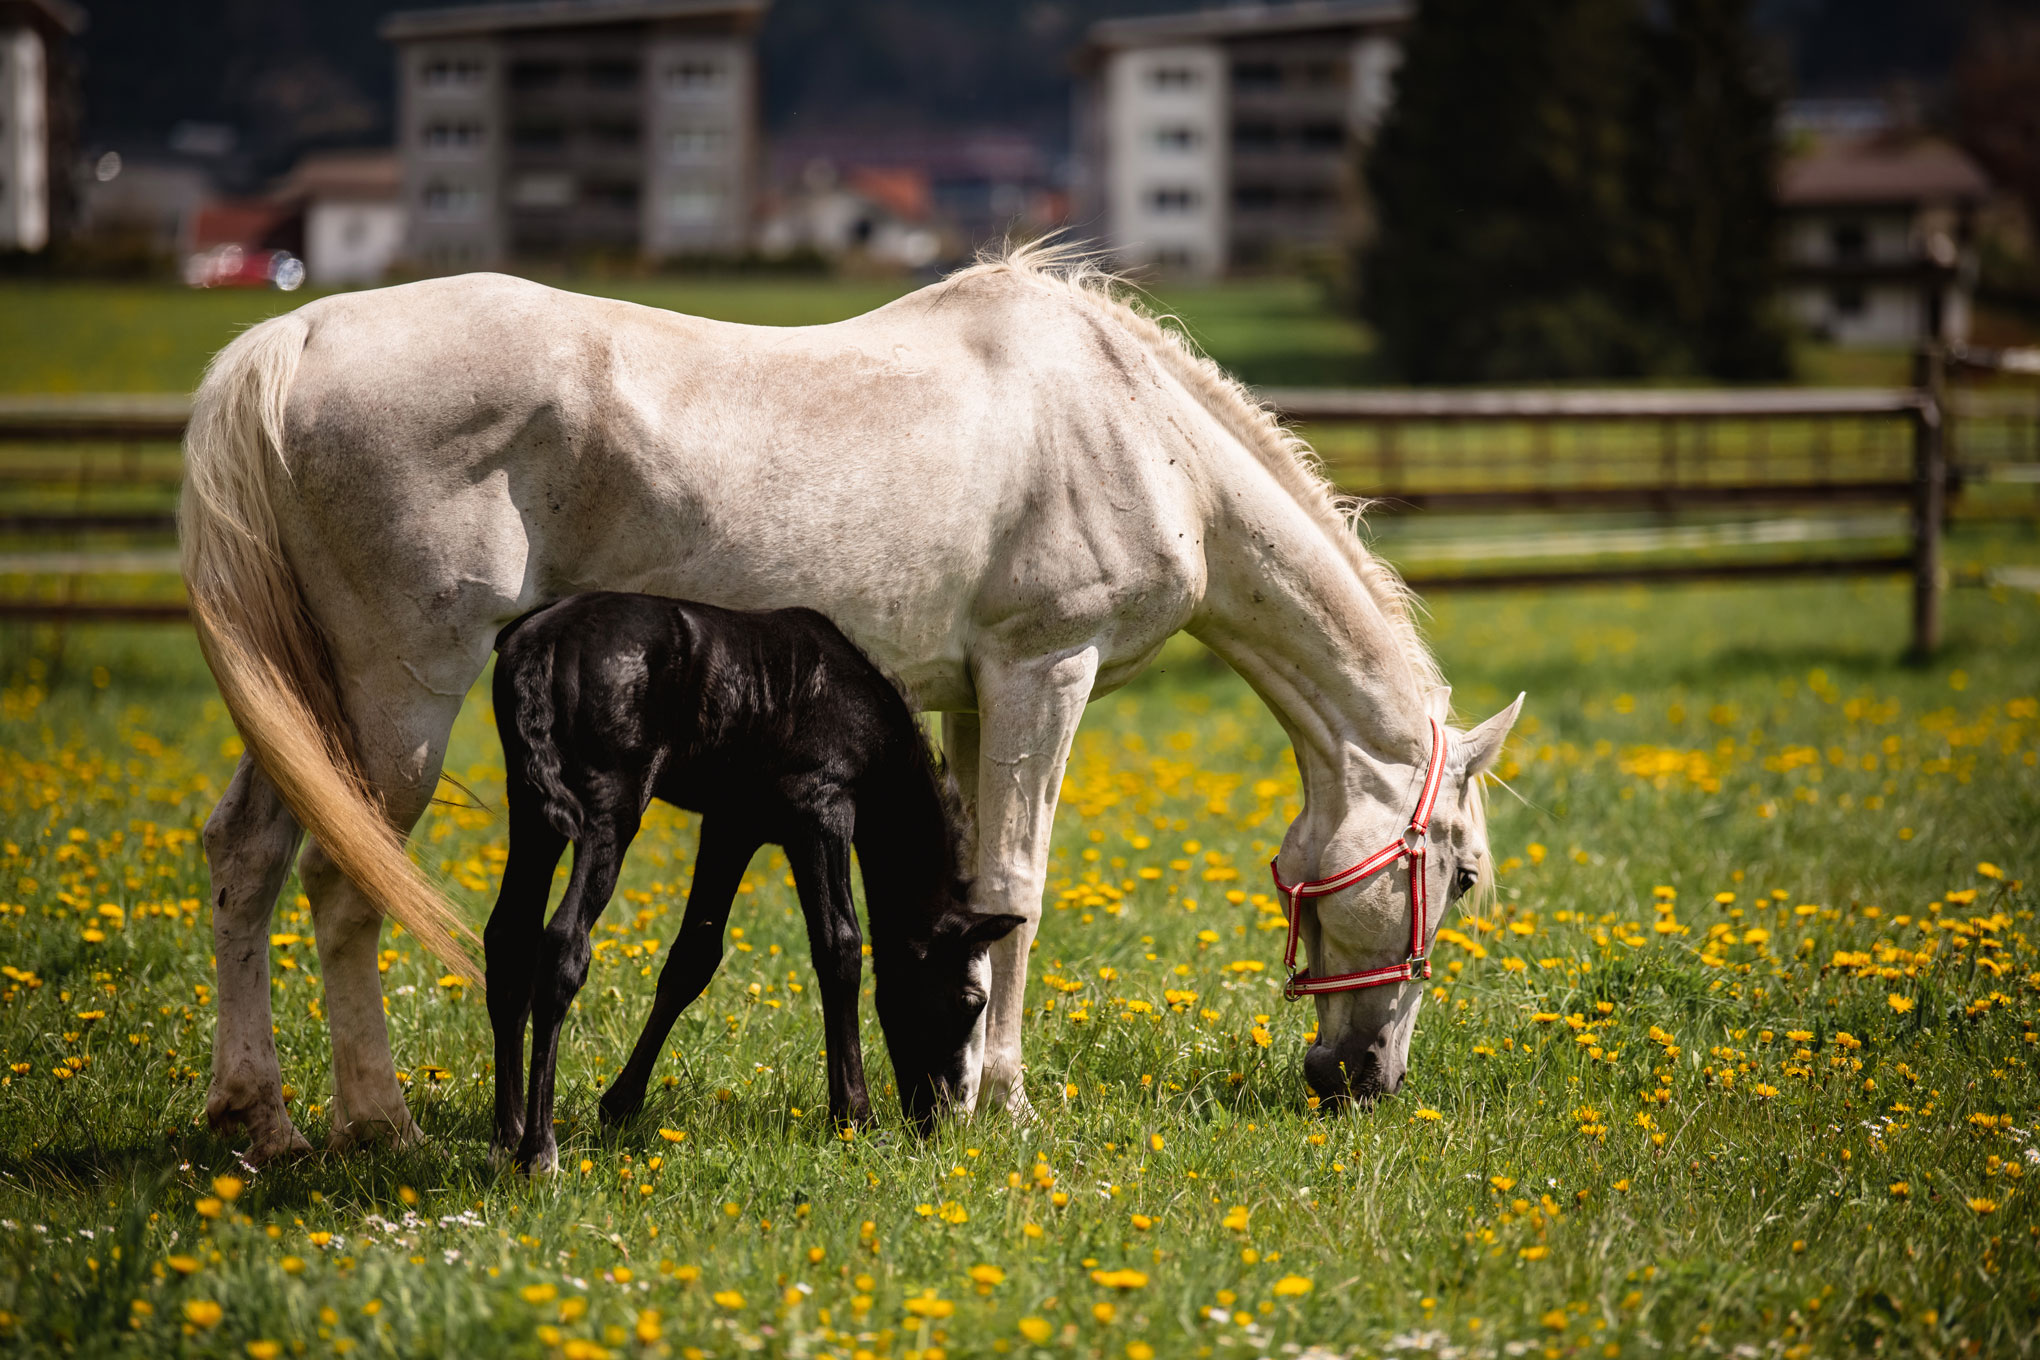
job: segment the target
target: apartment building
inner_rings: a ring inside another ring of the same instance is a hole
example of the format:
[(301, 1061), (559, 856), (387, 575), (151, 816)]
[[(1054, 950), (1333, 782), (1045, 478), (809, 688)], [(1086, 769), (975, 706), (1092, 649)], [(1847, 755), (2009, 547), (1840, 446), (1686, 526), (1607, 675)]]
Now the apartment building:
[(1362, 152), (1390, 103), (1403, 33), (1413, 13), (1413, 0), (1296, 0), (1292, 3), (1255, 4), (1094, 24), (1077, 58), (1075, 229), (1102, 239), (1120, 262), (1203, 276), (1279, 263), (1343, 247), (1365, 222), (1358, 172)]
[(71, 98), (72, 72), (67, 58), (70, 40), (86, 28), (86, 12), (65, 0), (0, 0), (0, 252), (43, 250), (69, 206), (67, 175), (71, 154), (75, 101)]
[(405, 256), (417, 268), (448, 271), (603, 255), (656, 259), (740, 252), (750, 236), (758, 157), (756, 30), (770, 0), (527, 0), (396, 13), (381, 31), (398, 48), (399, 152), (407, 230)]

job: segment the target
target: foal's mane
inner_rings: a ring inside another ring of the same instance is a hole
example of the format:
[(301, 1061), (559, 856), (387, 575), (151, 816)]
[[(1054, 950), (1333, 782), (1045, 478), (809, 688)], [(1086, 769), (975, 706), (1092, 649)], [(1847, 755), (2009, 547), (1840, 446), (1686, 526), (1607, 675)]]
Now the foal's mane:
[(1425, 696), (1446, 686), (1443, 676), (1415, 621), (1416, 600), (1393, 567), (1367, 550), (1359, 535), (1367, 501), (1338, 493), (1322, 472), (1321, 462), (1307, 441), (1283, 424), (1276, 412), (1207, 356), (1166, 317), (1145, 308), (1119, 276), (1101, 267), (1092, 253), (1081, 246), (1052, 239), (1008, 246), (949, 276), (951, 284), (1004, 275), (1057, 291), (1113, 320), (1139, 340), (1192, 397), (1247, 449), (1314, 520), (1344, 556), (1385, 620), (1401, 660), (1408, 666), (1413, 684)]

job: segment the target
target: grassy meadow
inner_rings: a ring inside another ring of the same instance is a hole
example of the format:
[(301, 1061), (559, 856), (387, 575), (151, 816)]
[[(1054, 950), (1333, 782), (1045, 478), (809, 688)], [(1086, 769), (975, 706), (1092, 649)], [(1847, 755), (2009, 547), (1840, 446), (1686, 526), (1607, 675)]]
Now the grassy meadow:
[[(880, 1088), (881, 1130), (846, 1142), (826, 1126), (818, 1008), (783, 860), (753, 863), (723, 973), (678, 1026), (643, 1118), (613, 1137), (597, 1128), (595, 1099), (628, 1051), (680, 912), (694, 839), (684, 816), (655, 814), (633, 853), (563, 1045), (560, 1176), (533, 1185), (486, 1167), (490, 1065), (484, 1006), (398, 935), (384, 940), (389, 1023), (425, 1145), (247, 1169), (201, 1122), (213, 1014), (206, 875), (196, 835), (239, 749), (187, 634), (164, 628), (0, 631), (0, 1347), (47, 1353), (935, 1356), (1632, 1355), (2030, 1355), (2040, 1314), (2040, 1172), (2034, 869), (2040, 861), (2040, 603), (2029, 592), (1953, 595), (1948, 652), (1930, 668), (1899, 664), (1900, 588), (1829, 585), (1443, 599), (1430, 627), (1468, 717), (1531, 691), (1492, 809), (1498, 897), (1446, 922), (1404, 1092), (1370, 1112), (1314, 1111), (1299, 1070), (1311, 1009), (1279, 998), (1280, 917), (1261, 868), (1298, 801), (1282, 734), (1246, 689), (1190, 645), (1090, 711), (1068, 774), (1029, 996), (1031, 1124), (987, 1116), (915, 1141)], [(324, 1137), (328, 1050), (309, 915), (293, 881), (274, 922), (276, 1026), (292, 1114), (317, 1145)], [(448, 784), (414, 844), (478, 922), (494, 897), (504, 823)], [(482, 689), (465, 711), (449, 768), (491, 808), (501, 807), (500, 759)], [(867, 1011), (866, 1039), (883, 1089), (883, 1043)]]
[[(901, 1128), (876, 1021), (864, 1026), (881, 1128), (847, 1141), (827, 1126), (819, 1009), (785, 861), (768, 850), (751, 866), (722, 974), (676, 1029), (642, 1119), (605, 1135), (594, 1104), (634, 1040), (684, 901), (696, 836), (686, 816), (656, 810), (636, 845), (563, 1044), (559, 1176), (534, 1184), (487, 1168), (491, 1060), (482, 1001), (394, 931), (383, 939), (388, 1020), (424, 1145), (249, 1168), (202, 1121), (215, 1007), (202, 827), (240, 748), (185, 628), (0, 624), (0, 1353), (221, 1356), (372, 1355), (885, 1357), (1646, 1356), (2032, 1355), (2039, 1348), (2040, 1006), (2040, 596), (1965, 588), (1948, 596), (1948, 646), (1931, 666), (1902, 664), (1906, 601), (1901, 583), (1441, 596), (1428, 627), (1468, 720), (1530, 693), (1491, 805), (1497, 896), (1446, 921), (1403, 1092), (1369, 1112), (1317, 1111), (1300, 1074), (1313, 1009), (1280, 999), (1281, 918), (1263, 868), (1297, 806), (1297, 777), (1279, 728), (1240, 682), (1187, 642), (1089, 712), (1067, 779), (1028, 998), (1030, 1124), (991, 1114), (917, 1140)], [(0, 392), (184, 391), (233, 332), (306, 296), (69, 283), (0, 286)], [(1368, 378), (1369, 338), (1303, 282), (1255, 281), (1161, 296), (1203, 346), (1256, 384), (1310, 385)], [(505, 853), (501, 762), (483, 686), (461, 718), (445, 784), (413, 847), (478, 925), (491, 904)], [(272, 922), (275, 1027), (293, 1119), (323, 1146), (331, 1091), (324, 1001), (307, 905), (293, 879)], [(573, 286), (740, 321), (800, 323), (856, 314), (903, 290), (889, 282), (576, 280)], [(168, 548), (101, 534), (20, 536), (0, 587), (175, 597), (167, 568), (60, 578), (34, 552)], [(156, 486), (7, 483), (6, 509), (155, 509), (172, 494)], [(1951, 565), (2040, 563), (2029, 526), (1961, 524)], [(1802, 366), (1812, 381), (1903, 382), (1904, 356), (1828, 355)], [(1400, 561), (1420, 542), (1384, 519), (1381, 543)]]

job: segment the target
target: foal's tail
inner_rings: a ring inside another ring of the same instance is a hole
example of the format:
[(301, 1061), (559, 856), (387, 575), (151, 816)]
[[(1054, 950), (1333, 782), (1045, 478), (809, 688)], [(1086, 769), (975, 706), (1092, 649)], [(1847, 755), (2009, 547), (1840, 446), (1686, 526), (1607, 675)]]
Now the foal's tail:
[(553, 703), (555, 648), (551, 637), (524, 635), (513, 648), (510, 641), (534, 615), (528, 614), (505, 627), (497, 638), (496, 703), (499, 726), (507, 717), (523, 749), (522, 767), (511, 774), (521, 776), (538, 792), (546, 821), (569, 841), (578, 841), (583, 823), (583, 806), (563, 778), (563, 763), (555, 736), (555, 709)]
[(225, 703), (253, 755), (296, 817), (359, 890), (449, 966), (474, 979), (482, 975), (457, 938), (472, 933), (416, 869), (353, 753), (353, 733), (339, 699), (324, 638), (308, 611), (298, 582), (282, 551), (274, 504), (276, 486), (289, 478), (282, 440), (288, 398), (310, 330), (298, 314), (267, 320), (243, 334), (215, 357), (195, 398), (185, 443), (185, 478), (179, 513), (183, 573), (198, 637)]

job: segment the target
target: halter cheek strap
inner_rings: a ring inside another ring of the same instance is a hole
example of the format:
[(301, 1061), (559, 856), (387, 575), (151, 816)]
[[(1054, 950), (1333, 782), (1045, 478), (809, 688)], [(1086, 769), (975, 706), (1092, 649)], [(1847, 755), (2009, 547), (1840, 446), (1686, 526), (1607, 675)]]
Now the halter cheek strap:
[[(1447, 742), (1442, 725), (1433, 717), (1431, 754), (1420, 799), (1402, 836), (1336, 875), (1293, 885), (1284, 883), (1273, 860), (1269, 868), (1278, 892), (1289, 899), (1288, 932), (1284, 961), (1289, 975), (1283, 992), (1291, 1000), (1310, 995), (1340, 992), (1430, 978), (1433, 970), (1425, 951), (1429, 933), (1426, 891), (1426, 835), (1443, 776)], [(1299, 973), (1296, 967), (1302, 901), (1343, 891), (1404, 858), (1409, 861), (1408, 874), (1411, 905), (1410, 955), (1401, 963), (1373, 969), (1321, 977)]]

